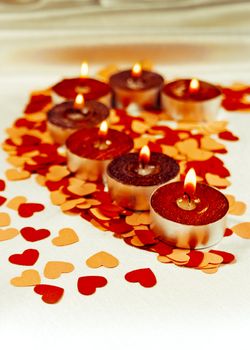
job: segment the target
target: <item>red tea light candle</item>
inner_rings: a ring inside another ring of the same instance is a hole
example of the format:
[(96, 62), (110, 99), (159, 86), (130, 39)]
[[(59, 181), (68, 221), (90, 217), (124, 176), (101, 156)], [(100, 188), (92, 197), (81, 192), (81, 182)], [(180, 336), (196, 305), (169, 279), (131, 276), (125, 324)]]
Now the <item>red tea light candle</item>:
[(219, 88), (209, 83), (195, 79), (181, 79), (168, 83), (163, 87), (161, 99), (163, 109), (165, 109), (172, 117), (178, 121), (201, 122), (215, 120), (221, 104), (222, 98), (222, 94)]
[(53, 92), (64, 99), (68, 99), (72, 100), (76, 98), (77, 94), (83, 94), (86, 101), (93, 100), (97, 100), (109, 106), (110, 106), (111, 102), (111, 96), (110, 89), (109, 85), (103, 82), (96, 79), (90, 78), (88, 75), (88, 66), (87, 62), (83, 62), (81, 68), (81, 72), (80, 77), (64, 79), (52, 87)]
[(159, 186), (167, 182), (172, 181), (179, 175), (179, 166), (175, 160), (161, 153), (153, 152), (151, 155), (148, 146), (144, 146), (139, 153), (129, 153), (114, 159), (109, 165), (107, 169), (107, 183), (112, 199), (116, 201), (117, 204), (125, 208), (142, 211), (149, 210), (149, 199), (153, 191)]
[(79, 129), (84, 128), (90, 128), (98, 125), (109, 116), (109, 109), (103, 104), (97, 101), (84, 101), (84, 96), (79, 93), (74, 101), (67, 101), (54, 106), (47, 114), (47, 121), (48, 129), (53, 137), (54, 141), (60, 144), (64, 144), (67, 138), (74, 132)]
[(223, 237), (225, 229), (225, 222), (226, 216), (229, 206), (227, 198), (220, 192), (214, 188), (204, 184), (196, 184), (196, 176), (194, 170), (191, 168), (187, 175), (185, 182), (175, 182), (159, 187), (152, 195), (150, 203), (150, 210), (152, 221), (151, 227), (163, 240), (172, 245), (180, 248), (197, 249), (209, 247), (219, 242)]
[(148, 106), (157, 106), (159, 98), (159, 94), (164, 82), (162, 76), (154, 72), (143, 70), (140, 63), (136, 63), (131, 70), (127, 70), (119, 72), (115, 74), (110, 77), (110, 85), (112, 89), (114, 94), (114, 98), (116, 107), (127, 107), (129, 104), (134, 103), (141, 107)]
[(70, 171), (75, 173), (78, 178), (92, 181), (101, 180), (108, 164), (113, 158), (128, 152), (133, 148), (133, 142), (132, 138), (124, 133), (114, 130), (108, 129), (107, 122), (103, 121), (101, 124), (100, 128), (84, 129), (79, 130), (72, 134), (66, 141), (67, 159), (68, 167)]

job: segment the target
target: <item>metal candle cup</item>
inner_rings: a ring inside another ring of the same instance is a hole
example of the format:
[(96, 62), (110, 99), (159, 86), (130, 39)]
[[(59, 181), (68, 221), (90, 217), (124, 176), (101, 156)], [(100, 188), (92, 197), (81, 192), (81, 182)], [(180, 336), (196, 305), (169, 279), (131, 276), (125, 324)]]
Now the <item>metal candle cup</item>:
[(197, 201), (194, 207), (186, 210), (178, 206), (178, 200), (183, 197), (183, 182), (172, 182), (174, 183), (164, 185), (160, 187), (152, 194), (150, 202), (150, 213), (152, 220), (151, 229), (169, 244), (180, 248), (195, 249), (207, 248), (217, 243), (223, 238), (225, 229), (226, 216), (229, 206), (227, 199), (223, 194), (214, 188), (204, 184), (197, 184), (195, 195), (193, 201)]
[(109, 109), (103, 104), (99, 102), (95, 101), (88, 101), (81, 105), (77, 106), (75, 101), (67, 101), (54, 106), (53, 108), (48, 111), (47, 116), (47, 121), (48, 129), (54, 141), (60, 144), (64, 144), (67, 138), (74, 132), (79, 129), (84, 128), (90, 128), (98, 125), (109, 116)]
[(220, 106), (221, 106), (222, 96), (220, 89), (213, 85), (203, 81), (198, 81), (198, 87), (192, 91), (190, 85), (193, 80), (187, 79), (181, 79), (169, 83), (164, 86), (162, 91), (161, 98), (162, 108), (173, 117), (176, 121), (199, 122), (203, 122), (212, 121), (216, 119)]
[(91, 181), (102, 180), (108, 164), (113, 158), (128, 152), (133, 148), (133, 140), (127, 135), (121, 132), (115, 130), (109, 129), (105, 137), (100, 136), (100, 129), (96, 128), (90, 129), (81, 129), (72, 134), (66, 141), (67, 157), (67, 162), (69, 170), (75, 173), (78, 178)]
[(141, 107), (150, 106), (154, 107), (158, 105), (160, 91), (163, 85), (164, 81), (161, 75), (150, 71), (138, 69), (135, 74), (134, 68), (137, 66), (135, 65), (132, 70), (127, 70), (119, 72), (111, 76), (109, 82), (114, 94), (115, 106), (120, 108), (125, 107), (132, 103), (134, 103)]
[(162, 184), (170, 181), (174, 181), (177, 177), (179, 172), (179, 167), (175, 160), (163, 154), (154, 152), (150, 155), (150, 160), (146, 166), (142, 167), (141, 166), (138, 153), (129, 153), (114, 159), (107, 167), (107, 183), (109, 191), (113, 200), (115, 200), (117, 204), (125, 208), (135, 210), (142, 211), (149, 210), (149, 199), (153, 191)]

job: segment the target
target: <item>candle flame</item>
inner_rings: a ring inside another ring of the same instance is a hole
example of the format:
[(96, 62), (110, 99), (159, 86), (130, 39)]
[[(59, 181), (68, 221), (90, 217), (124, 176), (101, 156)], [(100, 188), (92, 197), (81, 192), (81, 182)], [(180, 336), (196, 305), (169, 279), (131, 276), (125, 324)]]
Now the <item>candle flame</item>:
[(103, 121), (100, 125), (99, 129), (98, 134), (100, 137), (105, 138), (107, 136), (108, 130), (108, 126), (107, 121)]
[(142, 72), (142, 68), (141, 64), (137, 62), (137, 63), (134, 64), (132, 68), (131, 74), (133, 78), (139, 78), (141, 76)]
[(194, 78), (193, 78), (190, 83), (189, 88), (189, 92), (192, 93), (197, 93), (199, 91), (200, 85), (199, 80)]
[(196, 174), (194, 169), (192, 168), (191, 168), (186, 175), (184, 182), (184, 192), (188, 194), (190, 197), (194, 195), (196, 188)]
[(89, 71), (88, 63), (87, 61), (83, 61), (81, 67), (81, 72), (80, 77), (82, 78), (84, 78), (88, 77), (88, 69)]
[(74, 102), (74, 108), (78, 109), (82, 109), (83, 108), (85, 104), (84, 97), (82, 94), (77, 94), (77, 95)]
[(149, 147), (146, 145), (144, 145), (141, 149), (139, 155), (139, 162), (144, 166), (148, 164), (149, 162), (151, 153)]

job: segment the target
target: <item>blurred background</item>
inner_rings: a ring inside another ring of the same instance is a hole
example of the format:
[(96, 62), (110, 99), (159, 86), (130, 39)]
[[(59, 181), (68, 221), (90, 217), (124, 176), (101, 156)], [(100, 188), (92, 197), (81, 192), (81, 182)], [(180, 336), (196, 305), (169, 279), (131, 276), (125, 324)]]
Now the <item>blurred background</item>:
[(250, 52), (250, 0), (70, 0), (0, 0), (0, 59), (1, 65), (0, 72), (17, 63), (20, 68), (24, 65), (29, 67), (31, 63), (54, 64), (60, 65), (60, 60), (65, 64), (77, 64), (85, 56), (94, 63), (128, 62), (144, 58), (160, 63), (166, 63), (170, 65), (189, 64), (199, 65), (208, 63), (232, 64), (237, 61), (249, 68), (248, 64)]

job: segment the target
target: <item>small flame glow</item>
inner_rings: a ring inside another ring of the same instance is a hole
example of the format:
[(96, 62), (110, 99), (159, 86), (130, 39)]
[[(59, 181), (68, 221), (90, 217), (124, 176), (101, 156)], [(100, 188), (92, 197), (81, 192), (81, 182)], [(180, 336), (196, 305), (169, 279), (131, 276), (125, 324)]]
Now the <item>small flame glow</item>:
[(197, 93), (199, 91), (200, 85), (199, 80), (194, 78), (193, 78), (190, 83), (189, 88), (189, 92), (192, 93)]
[(98, 134), (101, 138), (105, 138), (107, 136), (108, 130), (108, 126), (107, 121), (103, 121), (100, 125)]
[(84, 107), (85, 103), (84, 96), (81, 94), (77, 94), (77, 95), (74, 102), (74, 108), (78, 109), (82, 109)]
[(184, 192), (188, 194), (189, 196), (193, 196), (195, 192), (196, 188), (196, 174), (194, 168), (191, 168), (186, 175), (184, 182)]
[(142, 68), (141, 64), (137, 62), (137, 63), (134, 64), (132, 68), (131, 74), (133, 78), (139, 78), (141, 76), (142, 72)]
[(86, 61), (82, 62), (81, 68), (81, 72), (80, 77), (82, 78), (84, 78), (88, 77), (88, 72), (89, 70), (88, 63), (89, 62)]
[(151, 155), (149, 147), (146, 145), (142, 147), (139, 154), (139, 161), (142, 165), (143, 166), (147, 165), (149, 163), (150, 159), (150, 155)]

